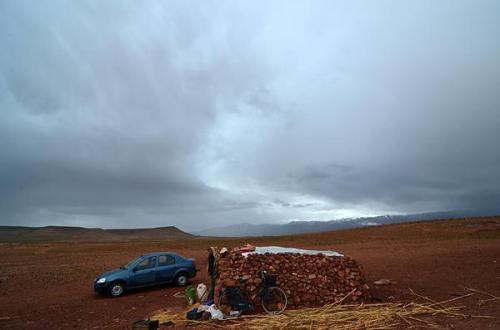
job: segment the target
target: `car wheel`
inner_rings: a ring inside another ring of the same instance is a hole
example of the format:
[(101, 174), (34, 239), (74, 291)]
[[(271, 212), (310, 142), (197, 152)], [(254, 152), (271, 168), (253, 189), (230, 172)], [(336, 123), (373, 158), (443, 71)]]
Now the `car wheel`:
[(109, 289), (109, 295), (113, 297), (118, 297), (124, 294), (125, 292), (125, 287), (123, 283), (119, 282), (114, 282), (110, 284)]
[(182, 273), (178, 275), (177, 274), (176, 280), (176, 284), (179, 286), (185, 286), (187, 284), (188, 280), (186, 274)]

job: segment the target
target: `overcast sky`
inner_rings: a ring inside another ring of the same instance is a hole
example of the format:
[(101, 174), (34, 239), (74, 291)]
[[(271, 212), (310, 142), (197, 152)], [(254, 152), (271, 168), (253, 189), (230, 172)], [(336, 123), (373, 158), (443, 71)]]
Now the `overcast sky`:
[(372, 215), (450, 210), (500, 208), (500, 1), (398, 1), (82, 1), (0, 0), (0, 225), (71, 225), (113, 228), (175, 225), (187, 231), (235, 223), (277, 223), (293, 220), (322, 220)]

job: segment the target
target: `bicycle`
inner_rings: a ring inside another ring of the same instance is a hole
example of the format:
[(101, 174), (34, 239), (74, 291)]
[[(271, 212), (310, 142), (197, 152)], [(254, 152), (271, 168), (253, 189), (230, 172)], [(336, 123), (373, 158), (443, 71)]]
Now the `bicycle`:
[[(281, 314), (287, 308), (287, 298), (286, 294), (276, 283), (277, 279), (276, 275), (269, 274), (265, 271), (261, 271), (262, 287), (253, 298), (257, 296), (260, 297), (262, 307), (266, 313), (273, 315)], [(231, 311), (229, 316), (239, 316), (241, 313), (255, 310), (254, 306), (244, 293), (242, 291), (239, 286), (223, 286), (219, 295), (218, 303), (218, 307), (224, 306), (231, 306)], [(240, 283), (244, 283), (244, 280), (240, 280)]]

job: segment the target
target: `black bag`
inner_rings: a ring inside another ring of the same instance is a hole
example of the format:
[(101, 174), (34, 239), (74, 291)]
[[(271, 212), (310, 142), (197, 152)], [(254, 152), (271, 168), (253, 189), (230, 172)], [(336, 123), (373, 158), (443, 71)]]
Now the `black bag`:
[(250, 303), (247, 298), (243, 295), (239, 287), (226, 287), (225, 291), (227, 299), (229, 303), (229, 304), (233, 310), (242, 311), (246, 311), (253, 310), (253, 309)]
[(159, 321), (157, 320), (151, 321), (153, 320), (141, 320), (134, 322), (132, 328), (134, 330), (157, 330), (159, 327)]
[(277, 279), (277, 275), (273, 274), (265, 274), (264, 277), (264, 284), (267, 286), (276, 286)]
[(203, 311), (198, 311), (197, 308), (193, 308), (192, 310), (186, 313), (186, 318), (189, 320), (198, 320), (202, 317)]

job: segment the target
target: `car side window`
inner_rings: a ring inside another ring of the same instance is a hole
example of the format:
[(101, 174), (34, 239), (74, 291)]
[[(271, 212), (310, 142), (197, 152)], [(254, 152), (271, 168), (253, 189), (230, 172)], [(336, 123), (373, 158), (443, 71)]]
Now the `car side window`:
[(150, 257), (143, 260), (137, 265), (136, 269), (138, 270), (142, 270), (152, 268), (154, 268), (156, 263), (156, 256), (152, 256), (154, 257)]
[(175, 264), (175, 259), (173, 256), (169, 255), (163, 255), (159, 256), (159, 266), (165, 266)]

